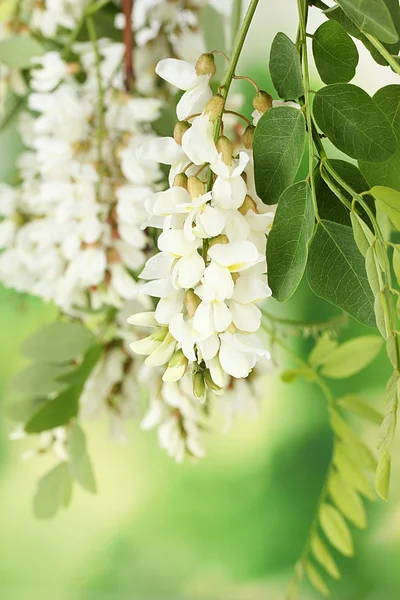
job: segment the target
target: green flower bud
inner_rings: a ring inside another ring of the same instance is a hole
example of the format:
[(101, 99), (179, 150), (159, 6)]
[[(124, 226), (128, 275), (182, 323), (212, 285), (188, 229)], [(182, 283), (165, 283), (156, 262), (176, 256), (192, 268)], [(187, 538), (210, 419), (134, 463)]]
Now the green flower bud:
[(193, 374), (193, 393), (196, 398), (201, 399), (204, 397), (206, 389), (204, 378), (202, 372), (198, 371), (197, 372)]
[(206, 369), (203, 373), (204, 379), (206, 384), (208, 388), (214, 392), (218, 393), (222, 390), (213, 380), (209, 369)]
[(226, 165), (231, 166), (232, 162), (233, 146), (231, 142), (226, 136), (222, 135), (218, 139), (216, 143), (216, 147), (219, 154), (222, 154), (222, 160)]
[(184, 298), (184, 304), (188, 314), (189, 318), (193, 318), (194, 315), (198, 307), (201, 302), (201, 300), (197, 294), (191, 289), (190, 289), (186, 291)]
[(221, 234), (213, 238), (209, 244), (209, 248), (217, 244), (227, 244), (229, 243), (229, 239), (225, 234)]
[(190, 176), (189, 178), (188, 176), (187, 188), (192, 199), (195, 199), (203, 195), (205, 191), (204, 184), (199, 178), (194, 176)]
[(248, 211), (251, 210), (258, 215), (258, 211), (257, 206), (254, 200), (248, 195), (246, 195), (244, 202), (238, 210), (243, 215), (247, 214)]
[(209, 115), (211, 121), (214, 122), (221, 114), (224, 108), (225, 102), (224, 97), (220, 94), (216, 94), (206, 103), (205, 107), (204, 112)]
[(210, 78), (214, 76), (216, 72), (216, 68), (215, 61), (213, 54), (209, 53), (203, 53), (199, 58), (196, 63), (195, 68), (196, 74), (199, 76), (206, 75), (210, 75)]
[(253, 98), (253, 107), (261, 113), (264, 113), (272, 107), (272, 98), (270, 94), (262, 90), (256, 92)]
[(245, 148), (248, 149), (252, 149), (253, 145), (254, 138), (255, 126), (251, 125), (248, 125), (242, 136), (242, 142)]
[(191, 126), (191, 124), (186, 121), (178, 121), (175, 126), (174, 128), (173, 137), (177, 144), (181, 145), (182, 143), (182, 138), (184, 134)]
[(173, 184), (173, 187), (181, 187), (185, 189), (188, 189), (188, 178), (186, 174), (184, 173), (180, 173), (175, 176)]

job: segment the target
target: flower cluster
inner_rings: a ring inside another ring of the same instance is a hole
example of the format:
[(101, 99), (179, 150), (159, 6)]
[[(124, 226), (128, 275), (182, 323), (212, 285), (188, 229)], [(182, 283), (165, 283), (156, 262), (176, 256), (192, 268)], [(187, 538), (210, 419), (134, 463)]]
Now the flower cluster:
[(153, 195), (145, 202), (149, 217), (144, 226), (161, 228), (158, 244), (159, 253), (149, 259), (140, 275), (146, 282), (140, 291), (159, 299), (155, 312), (137, 313), (130, 318), (130, 323), (156, 329), (149, 336), (131, 344), (133, 351), (147, 356), (145, 364), (156, 367), (166, 365), (163, 375), (164, 382), (177, 382), (188, 373), (192, 375), (194, 396), (204, 398), (207, 389), (219, 393), (231, 378), (246, 378), (261, 357), (269, 357), (257, 334), (261, 324), (261, 312), (256, 303), (272, 294), (267, 284), (265, 251), (266, 239), (273, 217), (256, 195), (251, 145), (254, 128), (251, 124), (240, 138), (232, 141), (222, 134), (225, 99), (221, 94), (212, 95), (209, 82), (215, 71), (213, 54), (202, 54), (194, 66), (182, 60), (164, 59), (157, 66), (157, 73), (164, 79), (184, 92), (177, 106), (178, 119), (173, 138), (157, 138), (146, 142), (138, 149), (138, 156), (147, 162), (154, 160), (171, 166), (169, 178), (171, 188)]

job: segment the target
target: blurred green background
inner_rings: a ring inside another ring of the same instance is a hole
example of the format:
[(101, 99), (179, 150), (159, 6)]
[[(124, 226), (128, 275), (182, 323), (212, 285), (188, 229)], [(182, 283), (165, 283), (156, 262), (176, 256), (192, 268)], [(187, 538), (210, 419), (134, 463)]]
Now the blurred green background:
[[(52, 464), (46, 456), (22, 463), (19, 456), (28, 444), (7, 440), (12, 424), (2, 417), (0, 433), (0, 599), (10, 600), (185, 600), (283, 600), (285, 586), (305, 540), (332, 447), (323, 399), (309, 383), (282, 384), (276, 375), (266, 375), (261, 415), (254, 423), (241, 417), (226, 437), (219, 433), (219, 420), (206, 438), (207, 457), (198, 463), (175, 464), (159, 449), (155, 434), (141, 432), (136, 422), (129, 425), (130, 443), (124, 448), (109, 442), (106, 422), (85, 425), (100, 491), (95, 498), (77, 489), (71, 507), (51, 522), (38, 522), (31, 513), (31, 501), (37, 480)], [(379, 502), (369, 506), (369, 526), (366, 532), (355, 532), (356, 558), (349, 560), (336, 555), (344, 578), (331, 584), (333, 600), (398, 600), (400, 596), (400, 477), (399, 442), (394, 450), (394, 475), (390, 504)], [(54, 317), (54, 309), (31, 298), (22, 298), (8, 290), (0, 290), (0, 402), (5, 400), (7, 380), (22, 364), (18, 352), (19, 343), (33, 330)], [(269, 45), (275, 32), (282, 29), (294, 38), (296, 23), (295, 1), (280, 0), (279, 11), (262, 3), (243, 57), (241, 72), (254, 77), (260, 85), (271, 91), (267, 73)], [(366, 372), (336, 385), (337, 393), (361, 392), (378, 407), (383, 407), (384, 387), (390, 369), (383, 354)], [(336, 314), (334, 309), (311, 295), (305, 283), (294, 299), (283, 308), (290, 318), (314, 321)], [(371, 93), (394, 79), (388, 70), (378, 67), (363, 51), (356, 81)], [(0, 137), (1, 179), (12, 179), (18, 142), (13, 126)], [(376, 428), (367, 426), (362, 436), (374, 448), (378, 435)], [(343, 331), (343, 338), (368, 332), (354, 323)], [(318, 597), (306, 584), (300, 596), (304, 600)], [(294, 340), (304, 353), (310, 348), (310, 341)], [(248, 88), (237, 86), (246, 93)]]

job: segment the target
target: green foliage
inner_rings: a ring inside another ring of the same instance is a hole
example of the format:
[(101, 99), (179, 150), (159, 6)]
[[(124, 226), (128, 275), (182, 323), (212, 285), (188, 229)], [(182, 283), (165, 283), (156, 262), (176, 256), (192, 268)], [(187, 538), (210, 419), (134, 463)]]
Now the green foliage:
[(52, 363), (61, 363), (73, 360), (82, 355), (94, 342), (94, 336), (88, 329), (76, 322), (66, 322), (58, 321), (46, 325), (37, 331), (25, 340), (21, 346), (21, 350), (24, 355), (34, 360)]
[(35, 39), (27, 35), (20, 35), (18, 36), (11, 36), (0, 41), (0, 61), (9, 67), (21, 69), (32, 67), (32, 58), (42, 56), (46, 49)]
[(375, 323), (373, 298), (367, 278), (363, 259), (355, 243), (351, 228), (340, 224), (328, 221), (320, 221), (310, 247), (307, 274), (309, 285), (315, 294), (336, 305), (367, 326), (374, 327)]
[(354, 42), (341, 25), (337, 22), (332, 20), (324, 23), (315, 31), (312, 42), (313, 54), (315, 62), (319, 75), (324, 83), (329, 84), (344, 82), (349, 82), (355, 75), (359, 57), (357, 49)]
[(353, 413), (358, 416), (367, 420), (375, 424), (380, 425), (383, 419), (383, 415), (356, 395), (350, 394), (343, 397), (338, 400), (338, 406)]
[(87, 451), (85, 435), (79, 424), (75, 422), (71, 427), (69, 431), (69, 435), (68, 439), (69, 443), (70, 468), (73, 478), (87, 490), (92, 493), (96, 493), (96, 483), (91, 463)]
[(391, 125), (383, 112), (370, 96), (363, 89), (351, 84), (336, 83), (322, 88), (315, 96), (313, 106), (314, 115), (318, 126), (337, 148), (355, 159), (371, 162), (379, 162), (389, 159), (396, 151), (396, 139)]
[(311, 583), (315, 588), (318, 591), (325, 596), (329, 596), (329, 590), (321, 576), (312, 564), (308, 562), (306, 569), (307, 576)]
[(360, 497), (356, 491), (349, 486), (343, 481), (338, 473), (332, 473), (329, 479), (328, 489), (331, 499), (337, 508), (352, 524), (361, 529), (365, 529), (367, 525), (367, 520), (365, 508)]
[(311, 544), (311, 550), (314, 557), (330, 576), (335, 579), (340, 579), (340, 573), (336, 564), (332, 556), (328, 550), (326, 546), (321, 540), (317, 534), (312, 537)]
[(46, 396), (55, 392), (59, 392), (65, 388), (65, 384), (58, 380), (58, 377), (68, 372), (71, 367), (67, 365), (54, 364), (42, 362), (38, 362), (29, 365), (16, 374), (12, 379), (10, 383), (12, 388), (16, 391), (25, 396), (31, 397), (36, 396)]
[(280, 197), (272, 229), (268, 238), (267, 249), (268, 279), (274, 297), (281, 302), (287, 300), (296, 290), (302, 278), (307, 263), (308, 247), (314, 228), (314, 210), (310, 187), (304, 180), (292, 185), (286, 189)]
[(383, 344), (382, 338), (377, 336), (360, 336), (362, 337), (352, 339), (337, 347), (321, 361), (322, 367), (322, 374), (327, 377), (334, 378), (344, 378), (349, 377), (357, 373), (363, 369), (373, 361), (379, 353)]
[(345, 556), (354, 556), (354, 547), (350, 531), (344, 519), (339, 511), (330, 504), (325, 503), (320, 507), (319, 516), (319, 521), (322, 529), (327, 538), (334, 547)]
[(371, 194), (376, 200), (380, 205), (382, 209), (389, 218), (398, 231), (400, 228), (400, 192), (390, 188), (382, 186), (374, 186), (370, 191)]
[(354, 22), (361, 31), (364, 31), (374, 36), (379, 40), (391, 44), (398, 41), (398, 34), (390, 12), (384, 0), (338, 0), (338, 4), (342, 7), (347, 16)]
[(68, 385), (69, 386), (83, 386), (100, 357), (103, 351), (103, 346), (100, 344), (96, 344), (90, 348), (84, 356), (82, 363), (77, 367), (69, 372), (58, 377), (58, 381)]
[(292, 184), (298, 170), (304, 150), (305, 134), (305, 121), (301, 112), (295, 108), (280, 106), (271, 109), (264, 114), (256, 127), (254, 141), (254, 162), (256, 187), (257, 193), (265, 204), (275, 204), (284, 190)]
[(285, 33), (278, 32), (273, 40), (270, 53), (269, 70), (273, 84), (279, 96), (284, 99), (296, 99), (303, 96), (304, 92), (299, 54), (295, 45)]
[(25, 431), (30, 434), (37, 433), (44, 431), (53, 429), (67, 423), (73, 418), (77, 416), (79, 408), (79, 399), (81, 392), (81, 386), (69, 388), (61, 393), (53, 400), (50, 400), (43, 405), (39, 409), (28, 421), (25, 426)]
[(33, 507), (35, 515), (41, 519), (48, 519), (54, 517), (60, 509), (69, 505), (72, 497), (72, 480), (67, 462), (62, 462), (43, 477), (38, 483), (38, 488), (33, 500)]
[(390, 483), (391, 462), (391, 458), (389, 453), (385, 448), (380, 457), (378, 464), (375, 481), (375, 488), (379, 496), (384, 500), (388, 499)]
[(400, 91), (400, 85), (389, 85), (377, 91), (373, 97), (375, 102), (386, 116), (392, 126), (396, 136), (397, 142), (397, 148), (396, 152), (392, 157), (385, 161), (376, 163), (360, 162), (359, 167), (368, 182), (370, 187), (375, 186), (385, 186), (399, 190), (400, 188)]

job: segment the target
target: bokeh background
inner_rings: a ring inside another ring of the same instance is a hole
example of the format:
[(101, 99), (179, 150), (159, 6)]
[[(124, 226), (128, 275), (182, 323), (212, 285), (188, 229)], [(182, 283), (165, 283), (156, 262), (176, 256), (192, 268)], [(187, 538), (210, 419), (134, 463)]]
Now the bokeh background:
[[(178, 466), (159, 450), (155, 434), (141, 432), (136, 422), (129, 425), (130, 442), (125, 448), (110, 443), (106, 423), (86, 424), (90, 452), (94, 458), (99, 490), (97, 498), (77, 489), (71, 506), (51, 522), (38, 522), (31, 513), (31, 501), (38, 477), (51, 466), (47, 457), (21, 463), (20, 456), (27, 443), (7, 440), (13, 425), (2, 416), (0, 429), (0, 598), (6, 600), (283, 600), (285, 586), (305, 540), (329, 458), (331, 442), (323, 397), (308, 383), (282, 384), (277, 374), (266, 375), (264, 398), (258, 420), (238, 419), (228, 435), (220, 435), (220, 420), (216, 415), (215, 430), (206, 435), (207, 457), (200, 462)], [(356, 557), (351, 560), (336, 556), (344, 578), (331, 584), (333, 600), (398, 600), (400, 596), (400, 467), (399, 442), (394, 450), (394, 474), (390, 502), (369, 505), (369, 530), (355, 533)], [(7, 381), (23, 364), (17, 348), (28, 334), (55, 316), (54, 307), (0, 288), (0, 405), (7, 400)], [(284, 0), (261, 3), (240, 63), (240, 72), (254, 77), (260, 86), (272, 92), (268, 71), (269, 48), (274, 34), (280, 30), (295, 38), (296, 24), (296, 0)], [(358, 391), (381, 409), (389, 366), (383, 355), (362, 374), (335, 385), (338, 394)], [(281, 308), (270, 302), (268, 308), (295, 319), (317, 321), (336, 314), (334, 308), (314, 298), (304, 282), (294, 299)], [(355, 82), (371, 92), (396, 80), (390, 70), (377, 66), (361, 46), (360, 68)], [(14, 122), (0, 135), (0, 180), (13, 181), (15, 177), (15, 158), (20, 146)], [(359, 431), (373, 448), (379, 434), (374, 426)], [(368, 332), (354, 322), (342, 331), (343, 338)], [(312, 343), (299, 337), (293, 342), (304, 355)], [(310, 600), (318, 596), (306, 584), (301, 594), (302, 600)], [(311, 10), (310, 30), (319, 24), (319, 10)], [(214, 31), (204, 14), (209, 36), (222, 34)], [(321, 83), (314, 72), (313, 85), (316, 89)], [(251, 91), (239, 84), (236, 89), (246, 94)], [(225, 10), (229, 0), (221, 0), (221, 8)], [(251, 111), (251, 95), (245, 101)]]

